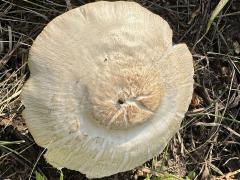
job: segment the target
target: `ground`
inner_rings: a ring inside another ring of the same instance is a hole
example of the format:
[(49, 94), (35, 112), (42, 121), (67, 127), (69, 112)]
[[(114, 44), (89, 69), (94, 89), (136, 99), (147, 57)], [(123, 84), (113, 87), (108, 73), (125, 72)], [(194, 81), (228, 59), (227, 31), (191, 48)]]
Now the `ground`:
[[(167, 146), (162, 154), (141, 166), (131, 171), (104, 178), (105, 179), (221, 179), (240, 179), (240, 90), (240, 0), (230, 0), (216, 18), (211, 26), (210, 30), (206, 33), (207, 24), (211, 14), (219, 1), (211, 0), (139, 0), (137, 2), (167, 20), (174, 32), (173, 39), (174, 44), (182, 42), (187, 44), (194, 58), (195, 80), (193, 98), (180, 130)], [(43, 156), (44, 150), (36, 145), (27, 128), (21, 115), (24, 108), (19, 97), (22, 87), (30, 74), (27, 65), (27, 58), (29, 49), (33, 41), (50, 20), (70, 9), (94, 1), (86, 0), (58, 0), (54, 1), (48, 0), (0, 0), (0, 129), (0, 179), (10, 179), (14, 180), (27, 179), (59, 179), (61, 172), (45, 162)], [(63, 169), (62, 176), (66, 179), (86, 179), (84, 175), (74, 171)]]

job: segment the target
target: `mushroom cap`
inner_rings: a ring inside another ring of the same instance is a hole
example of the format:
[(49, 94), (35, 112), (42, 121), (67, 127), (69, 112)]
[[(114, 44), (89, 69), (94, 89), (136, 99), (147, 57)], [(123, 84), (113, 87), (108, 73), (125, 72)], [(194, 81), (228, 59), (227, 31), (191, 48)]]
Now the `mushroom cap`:
[(26, 83), (21, 94), (22, 99), (26, 108), (23, 113), (28, 127), (37, 144), (48, 149), (45, 157), (49, 163), (58, 168), (64, 167), (82, 172), (92, 178), (98, 178), (133, 169), (160, 153), (169, 141), (179, 129), (182, 120), (190, 102), (193, 89), (193, 67), (192, 56), (185, 44), (172, 45), (172, 32), (167, 22), (136, 3), (120, 1), (116, 2), (101, 2), (90, 3), (67, 12), (55, 18), (47, 25), (34, 42), (31, 48), (29, 56), (29, 66), (31, 73), (30, 79)]

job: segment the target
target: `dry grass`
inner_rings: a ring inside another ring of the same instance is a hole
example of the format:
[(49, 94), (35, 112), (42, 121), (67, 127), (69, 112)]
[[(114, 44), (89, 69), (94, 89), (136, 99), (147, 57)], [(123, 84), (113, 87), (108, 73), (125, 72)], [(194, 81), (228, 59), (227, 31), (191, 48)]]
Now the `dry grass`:
[[(240, 2), (236, 0), (230, 0), (219, 16), (215, 20), (209, 32), (204, 35), (210, 15), (216, 5), (216, 1), (196, 0), (168, 0), (139, 0), (138, 2), (150, 10), (164, 17), (170, 24), (174, 32), (174, 43), (186, 42), (193, 55), (195, 67), (195, 83), (193, 99), (180, 131), (172, 140), (162, 154), (144, 165), (132, 171), (116, 175), (105, 179), (174, 179), (188, 178), (193, 179), (240, 179), (240, 70), (240, 58), (239, 54), (240, 34)], [(27, 65), (27, 55), (32, 42), (50, 20), (70, 9), (92, 1), (84, 0), (0, 0), (0, 102), (0, 179), (35, 179), (36, 172), (47, 179), (59, 179), (60, 172), (46, 163), (42, 157), (44, 150), (37, 146), (28, 131), (21, 116), (21, 112), (24, 108), (19, 98), (22, 86), (30, 74)], [(63, 169), (64, 179), (86, 179), (80, 173)]]

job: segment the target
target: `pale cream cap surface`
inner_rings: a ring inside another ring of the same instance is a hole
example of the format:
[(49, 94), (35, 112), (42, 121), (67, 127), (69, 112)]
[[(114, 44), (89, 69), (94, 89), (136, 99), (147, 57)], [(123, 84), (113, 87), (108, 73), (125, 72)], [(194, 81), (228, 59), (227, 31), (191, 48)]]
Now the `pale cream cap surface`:
[(67, 12), (51, 21), (33, 43), (29, 57), (30, 78), (24, 87), (21, 96), (26, 108), (23, 115), (31, 133), (39, 145), (47, 148), (46, 158), (49, 163), (58, 168), (64, 167), (82, 172), (92, 178), (102, 177), (133, 169), (160, 153), (172, 137), (178, 130), (191, 99), (193, 88), (193, 66), (191, 54), (185, 44), (172, 45), (172, 32), (167, 22), (136, 3), (120, 1), (116, 2), (108, 2), (102, 1), (85, 5)]

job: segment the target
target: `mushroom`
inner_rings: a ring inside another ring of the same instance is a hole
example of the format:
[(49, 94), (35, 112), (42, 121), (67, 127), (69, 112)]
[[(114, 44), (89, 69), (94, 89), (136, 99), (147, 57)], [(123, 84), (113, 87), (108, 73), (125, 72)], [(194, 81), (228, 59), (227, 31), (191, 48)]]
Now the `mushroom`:
[(27, 125), (37, 144), (47, 149), (45, 156), (46, 160), (55, 167), (60, 168), (64, 167), (82, 172), (89, 178), (98, 178), (133, 169), (160, 153), (169, 141), (179, 129), (182, 120), (190, 102), (193, 89), (193, 67), (192, 56), (185, 44), (172, 45), (172, 32), (167, 22), (159, 16), (152, 13), (135, 2), (126, 2), (122, 1), (112, 2), (99, 1), (87, 4), (69, 11), (55, 18), (47, 25), (34, 42), (29, 53), (29, 66), (31, 74), (22, 91), (21, 96), (26, 108), (23, 113)]

